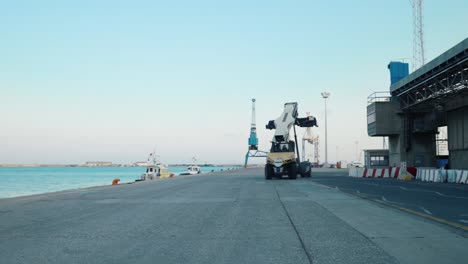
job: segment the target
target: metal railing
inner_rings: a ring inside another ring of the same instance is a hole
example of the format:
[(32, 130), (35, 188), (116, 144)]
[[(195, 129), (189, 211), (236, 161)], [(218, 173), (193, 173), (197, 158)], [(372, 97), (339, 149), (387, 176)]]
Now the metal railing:
[(375, 92), (368, 96), (367, 103), (369, 105), (376, 102), (389, 102), (391, 97), (391, 95), (389, 91), (385, 91), (387, 92)]

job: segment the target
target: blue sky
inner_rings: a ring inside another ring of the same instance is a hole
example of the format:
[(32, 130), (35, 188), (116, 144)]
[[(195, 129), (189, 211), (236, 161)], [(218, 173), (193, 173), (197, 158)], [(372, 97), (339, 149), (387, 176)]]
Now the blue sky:
[[(165, 162), (189, 162), (192, 156), (197, 156), (199, 160), (216, 163), (241, 162), (246, 151), (250, 120), (250, 98), (257, 98), (257, 122), (261, 148), (266, 149), (273, 133), (264, 129), (264, 124), (280, 115), (284, 102), (297, 101), (301, 112), (309, 111), (318, 119), (320, 127), (313, 130), (323, 138), (323, 101), (319, 92), (326, 90), (332, 93), (329, 103), (329, 160), (341, 159), (351, 161), (355, 159), (355, 142), (359, 140), (359, 149), (379, 147), (382, 140), (366, 137), (366, 99), (371, 92), (389, 90), (389, 74), (386, 66), (390, 60), (412, 57), (412, 13), (409, 1), (367, 1), (72, 1), (0, 1), (0, 126), (0, 163), (76, 163), (91, 160), (108, 160), (116, 162), (130, 162), (144, 159), (153, 146)], [(468, 1), (433, 1), (425, 1), (424, 10), (425, 37), (427, 59), (432, 59), (468, 36), (468, 16)], [(323, 141), (321, 148), (323, 161)]]

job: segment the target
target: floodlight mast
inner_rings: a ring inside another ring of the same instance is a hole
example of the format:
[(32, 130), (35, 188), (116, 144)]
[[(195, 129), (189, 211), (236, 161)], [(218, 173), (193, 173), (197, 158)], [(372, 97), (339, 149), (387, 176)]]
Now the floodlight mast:
[(327, 100), (328, 98), (331, 94), (328, 92), (322, 92), (321, 94), (322, 96), (325, 100), (325, 159), (324, 166), (327, 166), (328, 164), (328, 157), (327, 140)]

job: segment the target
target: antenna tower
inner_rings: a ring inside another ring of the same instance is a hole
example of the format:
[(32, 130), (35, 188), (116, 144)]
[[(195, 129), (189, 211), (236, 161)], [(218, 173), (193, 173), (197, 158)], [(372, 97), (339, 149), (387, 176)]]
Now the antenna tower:
[(409, 0), (412, 7), (413, 15), (413, 66), (412, 64), (413, 71), (419, 68), (425, 64), (425, 55), (424, 42), (423, 23), (422, 8), (423, 4), (423, 0)]

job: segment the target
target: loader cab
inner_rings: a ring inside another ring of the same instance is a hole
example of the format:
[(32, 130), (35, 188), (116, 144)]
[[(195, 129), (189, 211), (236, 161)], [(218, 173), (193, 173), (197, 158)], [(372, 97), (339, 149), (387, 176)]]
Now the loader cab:
[(289, 141), (289, 143), (281, 142), (272, 142), (272, 146), (270, 152), (294, 152), (295, 150), (295, 145), (294, 141)]

